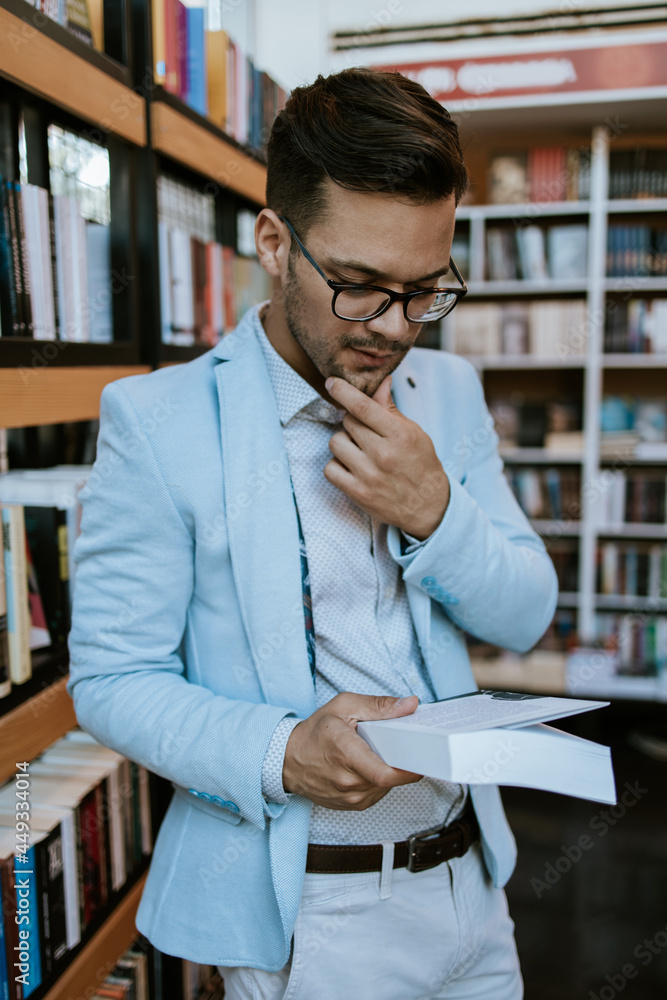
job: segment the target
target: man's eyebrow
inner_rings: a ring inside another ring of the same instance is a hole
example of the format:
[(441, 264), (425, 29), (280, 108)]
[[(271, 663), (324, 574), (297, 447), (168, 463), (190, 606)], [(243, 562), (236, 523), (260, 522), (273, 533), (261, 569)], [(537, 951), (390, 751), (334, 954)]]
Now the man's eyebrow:
[[(364, 263), (354, 260), (331, 257), (328, 261), (329, 267), (337, 271), (358, 271), (372, 278), (380, 280), (385, 280), (390, 277), (385, 273), (376, 270)], [(411, 281), (404, 282), (404, 284), (415, 284), (441, 277), (448, 273), (449, 269), (449, 261), (447, 265), (431, 273), (420, 277)]]

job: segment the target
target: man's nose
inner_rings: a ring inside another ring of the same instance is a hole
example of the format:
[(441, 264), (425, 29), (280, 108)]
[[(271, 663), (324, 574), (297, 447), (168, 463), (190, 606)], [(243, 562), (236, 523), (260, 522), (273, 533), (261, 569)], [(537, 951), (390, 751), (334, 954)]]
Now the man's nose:
[(367, 329), (382, 336), (387, 340), (392, 342), (404, 339), (411, 339), (414, 325), (405, 318), (403, 303), (395, 300), (384, 313), (365, 323)]

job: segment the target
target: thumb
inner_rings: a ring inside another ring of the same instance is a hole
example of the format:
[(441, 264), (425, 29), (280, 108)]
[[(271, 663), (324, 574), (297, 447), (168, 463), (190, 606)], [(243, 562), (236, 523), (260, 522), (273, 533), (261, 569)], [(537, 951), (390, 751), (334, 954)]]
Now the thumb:
[(357, 721), (367, 721), (397, 718), (413, 713), (419, 705), (419, 698), (415, 695), (402, 698), (398, 698), (387, 696), (360, 696), (356, 713)]
[(390, 392), (392, 383), (392, 375), (388, 374), (381, 383), (371, 398), (387, 409), (395, 408)]

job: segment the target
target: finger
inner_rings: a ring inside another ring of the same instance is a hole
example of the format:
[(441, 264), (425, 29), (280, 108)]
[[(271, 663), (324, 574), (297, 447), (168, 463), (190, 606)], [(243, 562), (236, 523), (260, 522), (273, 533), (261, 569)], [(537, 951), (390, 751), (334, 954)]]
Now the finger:
[(338, 459), (334, 457), (325, 466), (323, 472), (326, 479), (333, 485), (351, 498), (358, 493), (358, 480)]
[(396, 408), (391, 396), (392, 375), (388, 374), (374, 393), (371, 398), (387, 409)]
[(361, 421), (382, 436), (387, 436), (391, 433), (395, 417), (391, 412), (378, 402), (368, 396), (341, 378), (331, 377), (326, 380), (325, 385), (330, 396)]
[(338, 461), (357, 477), (362, 477), (370, 471), (371, 463), (368, 457), (359, 447), (346, 432), (338, 432), (329, 439), (329, 449)]
[(350, 732), (349, 738), (340, 743), (345, 755), (346, 766), (357, 775), (375, 787), (390, 788), (397, 785), (415, 782), (421, 780), (422, 776), (414, 773), (389, 766), (376, 754), (372, 751), (367, 743), (358, 734)]

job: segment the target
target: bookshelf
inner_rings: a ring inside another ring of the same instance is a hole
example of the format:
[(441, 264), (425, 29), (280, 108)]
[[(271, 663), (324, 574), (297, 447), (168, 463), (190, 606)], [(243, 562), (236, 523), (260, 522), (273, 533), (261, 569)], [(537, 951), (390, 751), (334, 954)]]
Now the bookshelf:
[(90, 995), (90, 987), (101, 983), (105, 976), (136, 935), (135, 918), (146, 878), (145, 871), (129, 889), (107, 919), (88, 942), (81, 949), (54, 986), (44, 996), (43, 1000), (61, 1000), (65, 997), (78, 997)]
[[(644, 619), (666, 616), (667, 586), (663, 579), (657, 597), (597, 593), (599, 552), (607, 540), (632, 546), (665, 542), (667, 523), (605, 523), (600, 520), (599, 484), (605, 472), (621, 470), (630, 478), (634, 469), (667, 480), (667, 451), (661, 458), (610, 451), (601, 434), (601, 405), (606, 396), (661, 397), (667, 407), (667, 354), (605, 352), (605, 316), (622, 302), (643, 298), (651, 304), (667, 293), (667, 275), (652, 274), (609, 276), (609, 229), (626, 221), (628, 226), (641, 223), (661, 232), (667, 227), (667, 197), (614, 198), (610, 196), (610, 162), (617, 152), (643, 148), (665, 150), (665, 98), (641, 101), (623, 93), (625, 130), (619, 135), (602, 123), (611, 106), (581, 97), (567, 122), (567, 105), (528, 96), (488, 112), (483, 101), (469, 102), (458, 120), (471, 175), (472, 201), (457, 208), (457, 234), (468, 254), (469, 294), (458, 313), (482, 303), (529, 310), (532, 302), (586, 301), (584, 330), (570, 330), (571, 342), (550, 354), (489, 352), (481, 348), (468, 355), (456, 333), (457, 312), (442, 324), (440, 347), (465, 354), (476, 368), (490, 403), (495, 398), (517, 398), (536, 401), (566, 396), (581, 408), (581, 447), (555, 449), (500, 441), (506, 472), (577, 468), (581, 476), (581, 496), (576, 516), (563, 510), (563, 517), (530, 519), (549, 549), (568, 538), (578, 549), (577, 590), (561, 590), (558, 607), (567, 616), (581, 646), (602, 646), (600, 614), (617, 614), (633, 620), (637, 630)], [(482, 685), (606, 697), (667, 700), (667, 685), (656, 677), (641, 676), (640, 664), (632, 663), (637, 676), (618, 676), (575, 691), (567, 679), (568, 642), (556, 643), (548, 636), (549, 649), (536, 649), (522, 658), (501, 653), (480, 658), (472, 644), (471, 654), (477, 679)], [(492, 158), (497, 155), (520, 154), (536, 146), (590, 147), (590, 190), (587, 199), (499, 204), (487, 203)], [(587, 227), (587, 267), (580, 277), (489, 280), (489, 229), (504, 225), (519, 230), (529, 224), (547, 230), (549, 226), (582, 223)], [(443, 99), (456, 118), (458, 108)]]
[[(260, 152), (241, 143), (156, 84), (153, 73), (150, 0), (107, 2), (104, 7), (105, 52), (90, 47), (23, 0), (0, 0), (0, 176), (51, 190), (53, 178), (49, 144), (52, 128), (61, 129), (108, 158), (109, 258), (110, 273), (128, 276), (114, 291), (111, 310), (113, 338), (105, 342), (35, 338), (31, 336), (0, 335), (0, 428), (6, 430), (97, 419), (103, 386), (116, 379), (187, 361), (209, 349), (211, 345), (182, 346), (162, 343), (158, 241), (158, 184), (165, 174), (214, 197), (214, 239), (237, 252), (237, 215), (243, 209), (254, 211), (264, 203), (265, 169)], [(67, 687), (67, 647), (53, 647), (32, 652), (33, 676), (0, 701), (0, 783), (11, 779), (17, 760), (32, 760), (77, 724)], [(146, 875), (145, 864), (102, 915), (91, 937), (75, 949), (56, 983), (34, 993), (41, 1000), (90, 995), (136, 934), (135, 916)], [(151, 815), (155, 836), (173, 791), (170, 783), (151, 775)], [(165, 977), (160, 996), (180, 1000), (180, 960), (160, 956)]]

